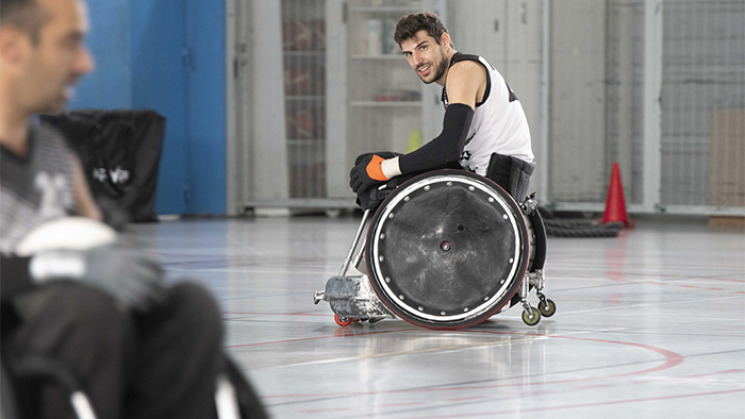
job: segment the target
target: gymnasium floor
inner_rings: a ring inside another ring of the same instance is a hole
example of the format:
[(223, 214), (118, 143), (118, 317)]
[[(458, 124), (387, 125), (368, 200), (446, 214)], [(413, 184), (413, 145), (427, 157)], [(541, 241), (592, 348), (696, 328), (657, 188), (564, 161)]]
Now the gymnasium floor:
[(328, 303), (313, 304), (313, 291), (323, 289), (326, 279), (338, 272), (359, 220), (352, 215), (333, 218), (322, 216), (172, 221), (133, 226), (144, 246), (162, 258), (173, 281), (186, 277), (196, 278), (215, 291), (223, 307), (228, 332), (226, 348), (250, 376), (273, 418), (475, 418), (479, 417), (534, 418), (745, 418), (745, 231), (711, 231), (703, 221), (637, 220), (636, 227), (623, 231), (618, 238), (592, 239), (549, 238), (546, 293), (558, 304), (557, 314), (530, 328), (522, 323), (518, 306), (474, 328), (450, 332), (423, 330), (401, 320), (386, 320), (373, 324), (354, 324), (345, 328), (335, 325)]

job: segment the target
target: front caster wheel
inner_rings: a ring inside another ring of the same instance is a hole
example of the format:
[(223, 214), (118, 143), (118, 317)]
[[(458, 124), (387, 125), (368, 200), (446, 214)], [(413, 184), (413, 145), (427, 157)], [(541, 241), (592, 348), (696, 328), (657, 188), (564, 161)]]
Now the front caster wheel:
[(543, 317), (550, 317), (554, 315), (556, 311), (556, 304), (550, 299), (545, 299), (538, 304), (538, 307)]
[(540, 312), (534, 307), (530, 307), (530, 311), (523, 311), (522, 316), (524, 323), (530, 326), (533, 326), (539, 323), (541, 316)]
[(353, 319), (349, 318), (340, 317), (336, 314), (335, 313), (334, 318), (335, 322), (340, 326), (344, 327), (350, 325), (353, 321)]

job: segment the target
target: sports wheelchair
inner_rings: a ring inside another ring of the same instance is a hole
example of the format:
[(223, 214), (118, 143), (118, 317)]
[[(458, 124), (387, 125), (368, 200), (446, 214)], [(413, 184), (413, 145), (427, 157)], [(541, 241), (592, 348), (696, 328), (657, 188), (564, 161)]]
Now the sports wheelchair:
[[(401, 182), (390, 182), (370, 192), (370, 203), (360, 203), (365, 209), (360, 224), (338, 275), (328, 279), (324, 290), (315, 292), (314, 302), (327, 301), (334, 312), (336, 323), (344, 327), (354, 321), (375, 321), (397, 317), (421, 327), (433, 329), (457, 329), (473, 326), (514, 305), (520, 304), (523, 308), (522, 319), (528, 325), (535, 325), (544, 317), (553, 316), (557, 305), (543, 293), (545, 281), (546, 236), (544, 224), (533, 196), (518, 204), (503, 188), (488, 178), (467, 171), (444, 169), (425, 173)], [(536, 308), (527, 301), (530, 289), (535, 289), (539, 301)], [(363, 233), (367, 238), (360, 244)]]
[[(66, 394), (69, 405), (71, 417), (79, 419), (96, 419), (98, 416), (84, 390), (84, 386), (78, 379), (70, 366), (58, 359), (39, 354), (14, 354), (3, 344), (0, 356), (0, 419), (18, 419), (38, 416), (39, 390), (44, 383), (56, 385)], [(215, 406), (218, 419), (247, 419), (251, 418), (262, 419), (268, 416), (256, 392), (232, 359), (226, 356), (224, 370), (216, 377)], [(11, 304), (0, 304), (0, 317), (2, 321), (2, 342), (7, 343), (11, 335), (20, 325), (21, 321)]]

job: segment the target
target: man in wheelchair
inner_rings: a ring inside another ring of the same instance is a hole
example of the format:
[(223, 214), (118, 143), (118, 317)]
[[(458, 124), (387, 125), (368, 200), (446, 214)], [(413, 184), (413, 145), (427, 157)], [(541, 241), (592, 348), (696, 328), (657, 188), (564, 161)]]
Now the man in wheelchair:
[(215, 397), (228, 381), (239, 395), (231, 410), (263, 417), (263, 410), (240, 373), (222, 351), (223, 326), (220, 308), (208, 290), (195, 283), (165, 284), (160, 264), (140, 249), (116, 239), (116, 232), (99, 222), (102, 216), (88, 189), (79, 159), (58, 133), (31, 122), (34, 114), (62, 111), (78, 79), (93, 69), (93, 59), (83, 43), (88, 27), (84, 0), (0, 0), (0, 237), (2, 301), (2, 415), (39, 418), (97, 417), (104, 418), (210, 418), (227, 411), (215, 405)]
[[(480, 56), (457, 52), (445, 27), (435, 14), (424, 12), (406, 15), (397, 24), (394, 37), (409, 64), (423, 82), (441, 84), (445, 112), (442, 132), (428, 143), (407, 155), (388, 151), (360, 154), (350, 172), (350, 185), (365, 212), (358, 232), (339, 275), (328, 279), (325, 290), (316, 293), (314, 301), (327, 300), (335, 312), (337, 324), (346, 325), (352, 321), (399, 317), (418, 326), (437, 329), (451, 329), (473, 326), (517, 302), (523, 305), (523, 321), (532, 326), (555, 312), (555, 304), (543, 295), (543, 264), (545, 257), (545, 231), (534, 201), (527, 198), (530, 178), (534, 167), (530, 133), (525, 113), (515, 94), (497, 70)], [(527, 302), (530, 288), (536, 288), (540, 303), (537, 310)], [(366, 224), (367, 233), (365, 243), (355, 252)], [(347, 275), (351, 265), (365, 272)], [(359, 264), (364, 251), (365, 266)]]

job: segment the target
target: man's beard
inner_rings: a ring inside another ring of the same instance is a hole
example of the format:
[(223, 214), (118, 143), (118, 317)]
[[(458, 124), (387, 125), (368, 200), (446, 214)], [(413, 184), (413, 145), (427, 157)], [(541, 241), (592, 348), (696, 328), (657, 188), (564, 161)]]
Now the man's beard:
[(441, 55), (441, 60), (434, 72), (434, 76), (430, 81), (422, 80), (425, 84), (430, 84), (440, 79), (445, 73), (448, 67), (449, 63), (447, 59), (447, 55), (443, 52)]

